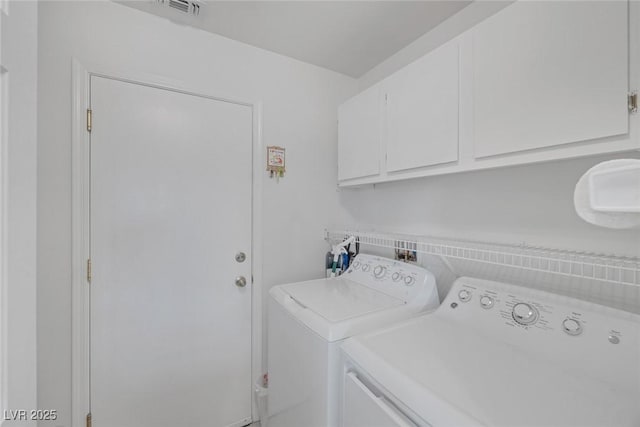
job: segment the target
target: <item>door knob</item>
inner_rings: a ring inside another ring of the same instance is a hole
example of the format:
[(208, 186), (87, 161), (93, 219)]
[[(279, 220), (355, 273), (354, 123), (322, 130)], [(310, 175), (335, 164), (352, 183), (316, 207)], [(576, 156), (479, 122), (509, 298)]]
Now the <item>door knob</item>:
[(235, 256), (235, 260), (239, 263), (241, 263), (245, 261), (246, 259), (246, 254), (243, 252), (238, 252)]
[(247, 282), (246, 283), (246, 278), (243, 276), (237, 276), (235, 280), (235, 285), (238, 287), (245, 287)]

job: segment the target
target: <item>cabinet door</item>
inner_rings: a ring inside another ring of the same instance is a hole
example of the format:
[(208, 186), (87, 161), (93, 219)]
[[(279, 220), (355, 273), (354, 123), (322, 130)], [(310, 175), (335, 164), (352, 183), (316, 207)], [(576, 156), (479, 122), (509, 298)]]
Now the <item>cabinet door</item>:
[(391, 172), (440, 164), (457, 161), (458, 157), (459, 53), (457, 41), (441, 47), (398, 72), (387, 80), (387, 120), (388, 125), (387, 148), (387, 171)]
[(380, 129), (381, 121), (381, 93), (379, 85), (375, 85), (345, 102), (338, 109), (339, 131), (338, 142), (338, 176), (339, 180), (363, 177), (380, 174), (380, 149), (381, 133)]
[(473, 71), (474, 134), (475, 156), (482, 157), (542, 148), (628, 133), (628, 111), (627, 104), (628, 82), (628, 5), (626, 1), (519, 1), (483, 22), (473, 30)]

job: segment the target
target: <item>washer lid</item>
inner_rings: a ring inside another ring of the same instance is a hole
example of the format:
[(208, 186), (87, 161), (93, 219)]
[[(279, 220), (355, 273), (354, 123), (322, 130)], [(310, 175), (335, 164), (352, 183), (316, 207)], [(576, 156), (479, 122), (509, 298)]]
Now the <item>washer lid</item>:
[(330, 322), (335, 323), (387, 309), (404, 305), (403, 301), (352, 281), (340, 278), (331, 280), (327, 279), (291, 284), (282, 286), (282, 290), (299, 304), (317, 314)]

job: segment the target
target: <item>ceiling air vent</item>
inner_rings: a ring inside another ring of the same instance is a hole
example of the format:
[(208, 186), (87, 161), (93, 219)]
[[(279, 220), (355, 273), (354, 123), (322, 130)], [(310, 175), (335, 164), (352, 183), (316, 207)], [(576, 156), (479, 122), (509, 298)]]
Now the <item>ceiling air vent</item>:
[(194, 16), (199, 15), (201, 6), (200, 1), (195, 0), (155, 0), (161, 5), (169, 7), (178, 11), (182, 13), (187, 14)]

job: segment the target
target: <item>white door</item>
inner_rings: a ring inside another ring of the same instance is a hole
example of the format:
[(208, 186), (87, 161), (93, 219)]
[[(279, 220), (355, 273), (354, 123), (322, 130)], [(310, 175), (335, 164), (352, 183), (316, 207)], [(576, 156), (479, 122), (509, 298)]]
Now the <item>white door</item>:
[(628, 3), (624, 1), (518, 1), (478, 25), (473, 31), (473, 88), (475, 157), (485, 157), (584, 141), (628, 133), (628, 70), (629, 52)]
[(388, 79), (387, 119), (388, 123), (387, 158), (387, 171), (392, 172), (458, 161), (459, 93), (459, 43), (455, 41), (439, 48), (401, 70)]
[[(244, 425), (251, 421), (251, 219), (252, 111), (250, 107), (172, 91), (105, 78), (91, 77), (91, 107), (94, 115), (91, 137), (91, 249), (92, 269), (91, 296), (91, 408), (93, 427), (215, 427)], [(237, 276), (245, 276), (248, 286), (240, 287), (234, 283)], [(235, 261), (237, 251), (248, 255), (243, 263)]]

